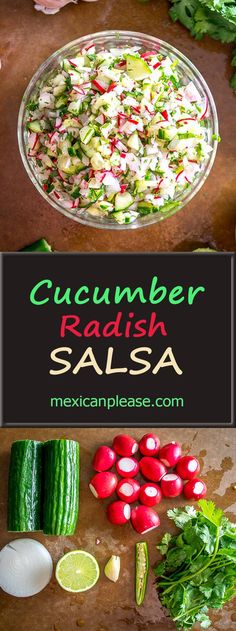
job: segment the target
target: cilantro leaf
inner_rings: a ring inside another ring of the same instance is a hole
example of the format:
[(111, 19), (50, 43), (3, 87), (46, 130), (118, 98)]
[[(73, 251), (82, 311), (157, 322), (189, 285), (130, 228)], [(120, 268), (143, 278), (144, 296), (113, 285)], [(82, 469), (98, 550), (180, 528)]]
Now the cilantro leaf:
[(197, 513), (193, 507), (187, 507), (183, 508), (176, 508), (168, 510), (167, 513), (168, 517), (174, 521), (175, 525), (179, 528), (183, 528), (184, 525), (194, 517), (198, 514)]
[(166, 533), (163, 537), (160, 543), (157, 547), (157, 549), (162, 553), (160, 554), (165, 555), (168, 549), (170, 543), (172, 539), (172, 535), (170, 533)]
[(208, 501), (204, 499), (198, 501), (198, 503), (202, 511), (202, 514), (212, 523), (216, 526), (220, 526), (221, 524), (222, 518), (224, 515), (222, 510), (218, 508), (216, 508), (214, 502), (212, 501)]

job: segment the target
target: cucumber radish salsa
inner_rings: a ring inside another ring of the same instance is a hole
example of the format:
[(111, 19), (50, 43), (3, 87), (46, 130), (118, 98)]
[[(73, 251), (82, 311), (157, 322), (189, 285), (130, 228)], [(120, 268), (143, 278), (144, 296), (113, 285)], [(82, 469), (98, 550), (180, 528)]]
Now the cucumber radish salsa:
[(208, 126), (209, 109), (207, 96), (202, 97), (193, 81), (185, 84), (182, 72), (178, 71), (178, 61), (160, 52), (152, 51), (142, 52), (139, 46), (105, 49), (96, 52), (94, 44), (81, 49), (73, 58), (64, 58), (57, 69), (41, 81), (33, 98), (27, 105), (27, 155), (33, 165), (36, 176), (47, 195), (75, 215), (87, 212), (91, 215), (99, 217), (108, 216), (120, 224), (129, 224), (141, 216), (153, 213), (168, 213), (180, 205), (179, 197), (200, 175), (212, 149), (209, 143)]

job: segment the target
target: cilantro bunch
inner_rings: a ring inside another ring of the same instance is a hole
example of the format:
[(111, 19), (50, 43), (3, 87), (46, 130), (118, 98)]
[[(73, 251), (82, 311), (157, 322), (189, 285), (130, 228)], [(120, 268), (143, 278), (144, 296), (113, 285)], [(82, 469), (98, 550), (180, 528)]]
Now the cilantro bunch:
[[(188, 28), (193, 36), (197, 39), (201, 39), (204, 35), (208, 35), (215, 39), (219, 40), (223, 43), (236, 43), (236, 5), (235, 0), (170, 0), (173, 5), (170, 10), (170, 14), (173, 21), (179, 20), (184, 26)], [(231, 79), (231, 86), (236, 92), (236, 72)], [(233, 52), (232, 65), (236, 67), (236, 51)]]
[(154, 571), (157, 581), (157, 587), (162, 605), (167, 608), (178, 629), (191, 629), (196, 622), (200, 623), (201, 628), (206, 629), (212, 625), (208, 613), (209, 608), (219, 609), (236, 594), (236, 524), (231, 523), (225, 516), (222, 510), (215, 507), (213, 501), (201, 500), (197, 503), (201, 509), (197, 511), (194, 507), (176, 508), (167, 512), (169, 517), (181, 531), (177, 536), (166, 533), (157, 548), (164, 557)]

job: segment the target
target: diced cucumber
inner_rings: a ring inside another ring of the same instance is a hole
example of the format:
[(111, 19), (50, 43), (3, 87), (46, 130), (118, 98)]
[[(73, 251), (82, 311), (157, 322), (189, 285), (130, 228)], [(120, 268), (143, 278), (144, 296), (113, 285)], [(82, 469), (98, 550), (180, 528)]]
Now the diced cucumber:
[(127, 73), (131, 79), (137, 80), (141, 80), (151, 74), (151, 70), (145, 60), (139, 57), (135, 57), (134, 55), (127, 55), (126, 59), (127, 63)]
[(128, 139), (127, 144), (129, 147), (135, 151), (138, 151), (139, 149), (140, 144), (139, 141), (139, 137), (137, 131), (134, 131)]
[(160, 212), (165, 213), (170, 212), (174, 210), (178, 207), (180, 206), (180, 202), (166, 202), (164, 205), (159, 207), (158, 209)]
[(60, 170), (69, 175), (73, 175), (77, 173), (78, 173), (85, 168), (85, 165), (76, 157), (72, 158), (68, 155), (63, 155), (58, 157), (58, 164), (59, 170)]
[(80, 114), (80, 113), (82, 110), (82, 104), (80, 99), (74, 101), (73, 102), (72, 100), (68, 107), (68, 111), (76, 115)]
[(66, 129), (71, 128), (69, 127), (79, 128), (79, 122), (74, 118), (66, 118), (63, 122), (63, 128)]
[(93, 216), (97, 216), (101, 217), (108, 214), (106, 210), (101, 209), (98, 205), (99, 204), (92, 204), (87, 210), (88, 213)]
[(108, 212), (112, 212), (114, 208), (114, 206), (113, 204), (106, 201), (101, 201), (97, 204), (101, 210)]
[(66, 88), (66, 84), (60, 84), (62, 85), (58, 85), (54, 87), (53, 92), (54, 96), (56, 97), (60, 96), (65, 92)]
[(91, 145), (91, 143), (88, 143), (88, 145), (81, 143), (81, 148), (84, 154), (89, 158), (90, 158), (94, 155), (95, 151)]
[(63, 107), (67, 104), (67, 100), (68, 100), (66, 95), (62, 95), (55, 101), (55, 105), (56, 109), (59, 109)]
[(32, 132), (39, 133), (43, 130), (41, 130), (40, 122), (37, 120), (35, 120), (28, 123), (28, 127)]
[(144, 179), (142, 180), (137, 180), (135, 183), (136, 192), (139, 193), (140, 193), (146, 190), (147, 188), (147, 183)]
[(79, 133), (80, 133), (80, 137), (83, 144), (87, 145), (90, 141), (95, 132), (94, 128), (89, 125), (87, 125), (81, 129)]
[(152, 203), (151, 202), (147, 202), (143, 201), (141, 202), (139, 202), (137, 208), (138, 212), (142, 215), (151, 214), (149, 213), (153, 212), (153, 208), (154, 208)]
[(99, 152), (94, 152), (93, 156), (91, 158), (91, 165), (94, 170), (100, 170), (104, 168), (105, 168), (106, 164), (103, 158)]
[(136, 220), (137, 216), (138, 218), (138, 213), (134, 211), (121, 211), (117, 212), (113, 212), (110, 216), (112, 216), (118, 224), (126, 224), (131, 223)]
[(172, 127), (171, 129), (171, 127), (167, 129), (161, 128), (159, 128), (158, 131), (157, 135), (159, 139), (164, 140), (171, 141), (176, 135), (176, 129)]
[(124, 193), (117, 193), (115, 199), (115, 211), (122, 211), (128, 208), (133, 202), (134, 201), (132, 196), (130, 193), (126, 192)]

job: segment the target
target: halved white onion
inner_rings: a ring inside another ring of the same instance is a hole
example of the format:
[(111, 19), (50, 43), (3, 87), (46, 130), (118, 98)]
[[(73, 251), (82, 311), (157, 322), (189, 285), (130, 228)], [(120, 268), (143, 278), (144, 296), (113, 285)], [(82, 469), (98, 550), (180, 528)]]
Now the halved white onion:
[(50, 580), (52, 575), (53, 567), (52, 559), (47, 549), (35, 539), (16, 539), (5, 546), (0, 553), (0, 587), (6, 592), (11, 595), (19, 597), (28, 597), (34, 595), (43, 590)]

